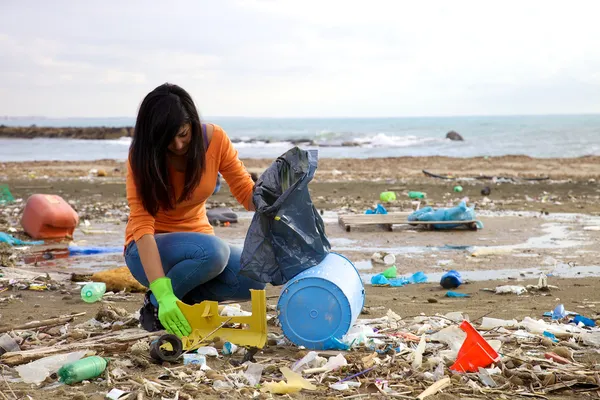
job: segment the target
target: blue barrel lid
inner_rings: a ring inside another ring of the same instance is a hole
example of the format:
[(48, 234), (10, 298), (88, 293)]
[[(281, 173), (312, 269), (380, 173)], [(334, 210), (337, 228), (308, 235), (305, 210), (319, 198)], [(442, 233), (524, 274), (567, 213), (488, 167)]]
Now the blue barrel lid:
[(279, 319), (283, 332), (288, 339), (297, 345), (313, 350), (323, 349), (328, 339), (334, 338), (339, 339), (348, 332), (352, 323), (352, 312), (349, 300), (340, 288), (328, 280), (316, 277), (307, 277), (298, 279), (283, 290), (278, 303)]

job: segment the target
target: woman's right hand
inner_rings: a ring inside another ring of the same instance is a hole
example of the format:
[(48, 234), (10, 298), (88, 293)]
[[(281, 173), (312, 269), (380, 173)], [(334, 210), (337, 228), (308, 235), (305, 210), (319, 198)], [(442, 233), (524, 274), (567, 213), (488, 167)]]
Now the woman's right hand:
[(169, 333), (177, 335), (178, 337), (189, 336), (192, 332), (189, 323), (177, 304), (178, 299), (173, 292), (171, 279), (167, 277), (161, 277), (150, 283), (150, 289), (156, 298), (159, 304), (158, 311), (158, 316), (160, 321), (163, 326)]

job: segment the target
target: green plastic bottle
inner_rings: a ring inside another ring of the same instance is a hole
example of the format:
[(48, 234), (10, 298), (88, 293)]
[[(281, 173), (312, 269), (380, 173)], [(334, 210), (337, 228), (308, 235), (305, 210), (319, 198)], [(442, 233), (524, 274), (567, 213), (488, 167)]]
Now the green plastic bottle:
[(409, 198), (414, 199), (424, 199), (426, 196), (426, 194), (422, 192), (410, 191), (408, 194)]
[(99, 301), (103, 296), (106, 291), (106, 284), (102, 282), (94, 282), (86, 284), (81, 291), (81, 296), (82, 300), (88, 303), (93, 303)]
[(63, 365), (58, 372), (59, 380), (64, 383), (69, 385), (86, 380), (92, 379), (97, 377), (105, 371), (107, 364), (107, 360), (98, 356), (92, 356), (90, 357), (84, 358), (75, 362)]

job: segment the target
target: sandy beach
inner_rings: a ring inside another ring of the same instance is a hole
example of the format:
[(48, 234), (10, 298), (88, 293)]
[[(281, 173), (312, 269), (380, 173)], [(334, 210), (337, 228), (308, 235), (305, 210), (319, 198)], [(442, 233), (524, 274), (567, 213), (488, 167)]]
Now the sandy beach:
[[(590, 318), (598, 317), (598, 306), (600, 218), (600, 157), (585, 157), (574, 159), (535, 159), (523, 156), (463, 159), (440, 157), (372, 159), (323, 159), (310, 189), (315, 206), (322, 211), (333, 250), (347, 256), (359, 269), (366, 283), (366, 305), (363, 317), (374, 318), (384, 316), (389, 308), (405, 319), (421, 315), (429, 316), (458, 311), (466, 313), (473, 322), (484, 316), (506, 319), (540, 318), (559, 303)], [(98, 246), (122, 246), (128, 210), (124, 196), (124, 163), (108, 160), (92, 162), (36, 162), (0, 164), (0, 184), (7, 184), (18, 202), (3, 207), (0, 213), (0, 231), (16, 230), (15, 236), (23, 237), (18, 217), (28, 196), (35, 193), (59, 194), (71, 203), (79, 214), (82, 223), (75, 233), (74, 243)], [(0, 293), (0, 328), (84, 311), (70, 325), (86, 322), (97, 313), (101, 303), (85, 304), (79, 297), (78, 286), (70, 281), (72, 273), (86, 273), (125, 265), (121, 254), (31, 261), (36, 249), (18, 250), (3, 245), (1, 273), (8, 277), (16, 271), (36, 275), (48, 273), (60, 285), (57, 291), (10, 290)], [(411, 211), (418, 205), (405, 194), (410, 190), (426, 192), (427, 197), (419, 206), (446, 207), (456, 205), (461, 198), (468, 197), (485, 227), (478, 231), (429, 231), (405, 225), (396, 225), (391, 233), (378, 227), (360, 228), (347, 232), (337, 224), (340, 213), (361, 213), (378, 203), (379, 192), (393, 189), (399, 200), (385, 205), (389, 211)], [(406, 276), (421, 270), (430, 278), (428, 283), (397, 288), (370, 286), (370, 275), (384, 271), (385, 266), (371, 263), (370, 258), (375, 251), (395, 254), (399, 274)], [(210, 207), (231, 207), (239, 213), (240, 222), (229, 227), (216, 227), (216, 234), (234, 245), (242, 245), (252, 214), (241, 211), (225, 185), (209, 202)], [(108, 390), (105, 384), (95, 382), (79, 388), (34, 389), (23, 383), (13, 383), (10, 387), (19, 395), (29, 394), (32, 398), (97, 398)], [(439, 276), (447, 269), (457, 269), (471, 281), (459, 289), (471, 298), (448, 298), (439, 284)], [(556, 287), (548, 292), (500, 295), (487, 290), (502, 285), (536, 285), (541, 272), (548, 274), (548, 283)], [(112, 303), (133, 313), (140, 307), (142, 294), (130, 294)], [(271, 160), (243, 160), (248, 170), (259, 174), (270, 164)], [(288, 348), (273, 346), (265, 350), (263, 357), (293, 357)], [(157, 373), (159, 366), (138, 366), (128, 368), (132, 375)], [(583, 354), (577, 361), (591, 368), (599, 361), (597, 355)], [(276, 305), (279, 287), (268, 287), (269, 304)], [(426, 177), (422, 169), (441, 175), (453, 175), (454, 180)], [(566, 393), (547, 398), (589, 398), (586, 394)], [(220, 398), (208, 388), (197, 388), (204, 398)], [(482, 196), (481, 191), (486, 186), (492, 190), (490, 196)], [(21, 348), (34, 348), (36, 342), (27, 342)], [(453, 187), (462, 185), (463, 193), (454, 193)]]

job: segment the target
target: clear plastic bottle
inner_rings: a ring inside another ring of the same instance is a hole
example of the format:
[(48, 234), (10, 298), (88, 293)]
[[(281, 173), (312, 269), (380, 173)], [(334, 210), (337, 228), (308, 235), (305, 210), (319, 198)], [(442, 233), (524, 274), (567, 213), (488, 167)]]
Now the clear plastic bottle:
[(64, 365), (59, 369), (58, 374), (60, 381), (68, 385), (95, 378), (97, 377), (105, 371), (107, 364), (107, 360), (98, 356), (92, 356)]
[(99, 301), (102, 297), (106, 291), (106, 284), (102, 282), (94, 282), (86, 284), (82, 289), (81, 292), (81, 297), (85, 302), (89, 303), (93, 303)]

